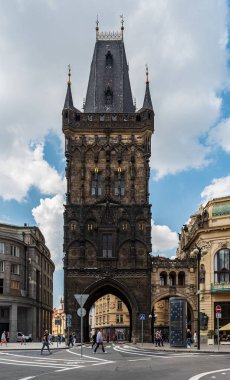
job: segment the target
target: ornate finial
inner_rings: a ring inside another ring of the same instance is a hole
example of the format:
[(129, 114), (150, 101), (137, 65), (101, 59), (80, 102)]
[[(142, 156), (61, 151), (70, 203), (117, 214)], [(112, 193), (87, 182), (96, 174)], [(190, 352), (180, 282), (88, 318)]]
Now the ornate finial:
[(123, 41), (123, 37), (124, 25), (124, 19), (123, 15), (124, 14), (120, 15), (121, 23), (121, 29), (122, 35), (122, 39)]
[(98, 40), (99, 34), (99, 23), (98, 16), (97, 14), (96, 25), (96, 29), (95, 27), (96, 31), (96, 40)]
[(71, 68), (69, 63), (68, 68), (68, 78), (69, 76), (68, 84), (71, 84), (70, 77), (71, 79)]
[(148, 65), (147, 64), (145, 65), (146, 69), (146, 83), (149, 83), (148, 74)]

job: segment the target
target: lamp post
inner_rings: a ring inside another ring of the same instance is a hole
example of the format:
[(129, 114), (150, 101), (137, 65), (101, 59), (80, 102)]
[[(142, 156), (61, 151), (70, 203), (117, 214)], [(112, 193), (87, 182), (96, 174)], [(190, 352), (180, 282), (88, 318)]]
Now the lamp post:
[(149, 314), (149, 318), (151, 323), (151, 329), (152, 343), (154, 344), (155, 339), (154, 332), (154, 324), (157, 318), (157, 313), (156, 315), (153, 311), (152, 314)]
[(205, 248), (195, 245), (196, 248), (192, 251), (191, 256), (191, 257), (196, 258), (197, 262), (197, 350), (200, 350), (200, 262), (203, 255), (207, 254), (207, 250)]
[(66, 323), (65, 325), (66, 318), (66, 314), (64, 313), (62, 313), (62, 319), (63, 323), (61, 327), (62, 327), (62, 337), (64, 335), (65, 337)]
[(60, 325), (61, 319), (60, 315), (59, 314), (58, 312), (55, 316), (55, 326), (57, 326), (57, 331), (56, 329), (57, 337), (57, 348), (58, 346), (58, 325)]

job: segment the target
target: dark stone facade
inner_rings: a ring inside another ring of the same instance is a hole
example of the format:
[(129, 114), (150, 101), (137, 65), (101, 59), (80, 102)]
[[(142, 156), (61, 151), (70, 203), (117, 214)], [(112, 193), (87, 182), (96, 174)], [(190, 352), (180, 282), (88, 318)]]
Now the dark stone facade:
[[(154, 127), (154, 112), (150, 109), (142, 108), (140, 112), (127, 114), (123, 113), (80, 113), (67, 98), (63, 112), (63, 128), (66, 144), (66, 162), (67, 193), (64, 217), (64, 288), (65, 312), (72, 315), (72, 326), (74, 330), (80, 331), (80, 319), (75, 312), (78, 306), (73, 294), (90, 294), (85, 305), (87, 315), (84, 319), (84, 340), (88, 340), (88, 313), (94, 302), (100, 297), (109, 293), (113, 293), (126, 303), (130, 313), (131, 327), (131, 334), (130, 338), (141, 339), (141, 323), (139, 319), (140, 312), (146, 314), (147, 319), (145, 323), (144, 336), (145, 341), (150, 340), (150, 322), (147, 317), (151, 312), (151, 260), (149, 254), (151, 250), (151, 209), (148, 186), (149, 178), (149, 160), (151, 152), (151, 137)], [(70, 83), (66, 94), (72, 98)], [(113, 54), (113, 41), (110, 41), (110, 54)]]

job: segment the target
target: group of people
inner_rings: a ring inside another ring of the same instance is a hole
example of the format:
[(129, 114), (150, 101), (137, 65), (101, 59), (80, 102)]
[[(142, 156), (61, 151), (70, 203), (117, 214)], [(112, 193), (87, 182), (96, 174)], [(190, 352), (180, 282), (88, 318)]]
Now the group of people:
[(157, 330), (155, 333), (155, 344), (156, 348), (158, 345), (158, 347), (163, 346), (164, 340), (163, 334), (161, 330)]
[(187, 329), (186, 338), (186, 340), (187, 348), (191, 348), (191, 347), (193, 343), (196, 348), (197, 345), (197, 341), (198, 339), (197, 332), (195, 329), (193, 336), (190, 329)]
[[(108, 353), (105, 350), (103, 343), (103, 341), (102, 330), (100, 329), (99, 328), (97, 334), (94, 334), (92, 337), (92, 348), (94, 351), (95, 354), (97, 350), (100, 345), (101, 345), (101, 346), (103, 353)], [(96, 346), (94, 349), (95, 344)]]

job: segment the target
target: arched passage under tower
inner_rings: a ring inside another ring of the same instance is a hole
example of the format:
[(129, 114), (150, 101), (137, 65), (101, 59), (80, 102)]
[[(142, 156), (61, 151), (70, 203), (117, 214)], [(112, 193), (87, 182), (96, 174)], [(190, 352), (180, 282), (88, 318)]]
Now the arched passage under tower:
[[(126, 289), (124, 285), (115, 280), (107, 279), (97, 281), (86, 289), (84, 293), (89, 295), (83, 307), (86, 309), (86, 315), (83, 320), (83, 341), (89, 341), (92, 334), (92, 327), (89, 322), (90, 316), (90, 312), (93, 306), (98, 299), (105, 296), (112, 295), (124, 303), (128, 311), (129, 317), (129, 326), (126, 326), (127, 328), (125, 332), (125, 339), (129, 341), (134, 337), (138, 335), (138, 330), (141, 325), (141, 321), (139, 320), (139, 316), (141, 312), (137, 301), (131, 293)], [(73, 329), (75, 329), (79, 338), (80, 336), (80, 318), (76, 315), (73, 319)], [(106, 321), (104, 327), (112, 330), (110, 331), (115, 331), (112, 325)], [(122, 328), (122, 324), (119, 320), (115, 326)], [(103, 327), (103, 323), (99, 326), (94, 325), (94, 331), (98, 327)], [(116, 312), (117, 304), (114, 307), (115, 308), (114, 313)], [(117, 310), (117, 315), (119, 315), (119, 310)], [(149, 322), (147, 319), (148, 327), (149, 329)], [(113, 305), (109, 306), (113, 308)], [(77, 304), (77, 309), (79, 306)], [(111, 340), (111, 333), (110, 338)]]

